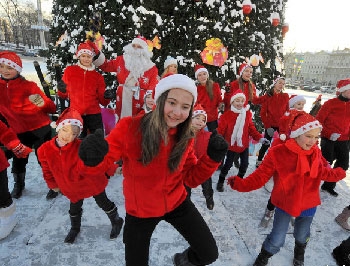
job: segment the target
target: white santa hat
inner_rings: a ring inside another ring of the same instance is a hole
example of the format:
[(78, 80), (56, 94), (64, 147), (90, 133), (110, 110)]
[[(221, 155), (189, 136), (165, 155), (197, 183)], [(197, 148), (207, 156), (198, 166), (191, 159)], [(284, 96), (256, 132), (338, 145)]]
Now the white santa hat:
[(94, 50), (93, 50), (91, 46), (86, 43), (80, 43), (77, 50), (76, 55), (77, 59), (78, 58), (83, 54), (87, 54), (93, 57), (94, 56), (95, 56)]
[(145, 38), (142, 36), (136, 36), (138, 37), (134, 38), (131, 44), (135, 44), (140, 45), (143, 49), (148, 51), (148, 46), (146, 38)]
[(205, 120), (206, 123), (207, 119), (207, 114), (205, 110), (204, 109), (201, 104), (196, 104), (193, 111), (192, 118), (193, 118), (199, 115), (204, 115), (205, 117), (206, 122)]
[(350, 79), (346, 79), (338, 81), (337, 86), (339, 94), (340, 93), (345, 92), (345, 91), (350, 89)]
[(22, 70), (22, 61), (20, 57), (14, 52), (9, 51), (5, 51), (0, 53), (0, 63), (4, 64), (13, 68), (18, 72), (20, 73)]
[(166, 60), (164, 62), (164, 68), (165, 70), (168, 66), (173, 65), (177, 65), (177, 60), (174, 58), (170, 56), (167, 56)]
[(56, 132), (57, 132), (62, 128), (67, 125), (74, 125), (79, 127), (81, 132), (83, 129), (83, 120), (79, 112), (76, 110), (70, 107), (68, 108), (66, 108), (61, 114), (56, 122), (52, 122), (51, 125), (51, 127), (56, 128)]
[(289, 108), (293, 108), (293, 107), (297, 102), (302, 101), (306, 102), (306, 99), (301, 95), (291, 95), (289, 101)]
[(299, 111), (297, 112), (291, 112), (289, 116), (290, 117), (289, 121), (290, 121), (289, 125), (290, 131), (290, 138), (295, 138), (311, 130), (318, 128), (322, 129), (322, 124), (311, 115), (303, 111)]
[(182, 74), (172, 74), (170, 75), (165, 77), (161, 79), (158, 83), (155, 88), (154, 100), (156, 102), (162, 93), (171, 89), (179, 88), (185, 90), (189, 92), (193, 95), (194, 99), (194, 104), (197, 100), (197, 88), (195, 84), (194, 80), (193, 80), (187, 76)]
[(232, 103), (235, 99), (240, 97), (244, 98), (244, 102), (246, 99), (246, 97), (244, 93), (242, 92), (240, 91), (242, 90), (236, 90), (233, 94), (230, 100), (230, 104), (232, 104)]

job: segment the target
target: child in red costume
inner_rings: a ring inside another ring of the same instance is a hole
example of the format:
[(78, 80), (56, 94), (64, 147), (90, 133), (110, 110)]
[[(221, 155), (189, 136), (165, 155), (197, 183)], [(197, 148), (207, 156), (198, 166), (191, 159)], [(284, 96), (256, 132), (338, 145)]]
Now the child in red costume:
[(255, 127), (252, 120), (252, 114), (249, 109), (249, 105), (245, 105), (246, 99), (244, 94), (238, 90), (231, 96), (231, 110), (226, 110), (224, 114), (221, 116), (218, 129), (218, 133), (224, 136), (225, 140), (230, 144), (223, 167), (222, 167), (217, 185), (217, 189), (220, 193), (224, 191), (223, 183), (224, 185), (225, 178), (232, 166), (235, 157), (238, 156), (241, 162), (239, 168), (238, 176), (243, 178), (247, 170), (249, 162), (249, 138), (250, 136), (255, 140), (261, 143), (269, 143), (269, 141), (260, 134)]
[[(6, 51), (0, 53), (0, 73), (1, 71), (0, 88), (1, 93), (0, 102), (0, 112), (6, 120), (10, 128), (16, 133), (18, 138), (23, 144), (36, 150), (43, 143), (51, 139), (51, 130), (49, 113), (54, 114), (56, 111), (56, 106), (54, 102), (44, 94), (35, 82), (28, 81), (20, 75), (22, 68), (22, 62), (19, 56), (13, 52)], [(15, 184), (10, 196), (17, 199), (20, 198), (25, 187), (25, 182), (26, 166), (28, 162), (28, 158), (20, 158), (14, 157), (13, 159), (11, 172), (13, 173)], [(49, 196), (54, 191), (49, 191)]]
[(246, 100), (245, 105), (252, 103), (254, 103), (255, 98), (257, 97), (256, 94), (256, 87), (254, 83), (252, 82), (251, 77), (252, 79), (253, 70), (252, 66), (246, 63), (242, 63), (239, 67), (238, 72), (238, 79), (235, 80), (230, 83), (229, 89), (225, 92), (224, 97), (224, 99), (225, 111), (231, 109), (231, 105), (230, 101), (232, 96), (235, 91), (239, 90), (245, 94)]
[[(123, 189), (125, 200), (126, 216), (123, 239), (125, 246), (125, 254), (126, 266), (143, 265), (149, 265), (149, 249), (152, 234), (159, 222), (164, 221), (172, 225), (188, 242), (190, 247), (183, 252), (175, 254), (173, 260), (175, 265), (208, 265), (215, 261), (219, 255), (216, 243), (205, 221), (194, 205), (187, 196), (185, 185), (193, 188), (201, 184), (211, 176), (226, 153), (227, 149), (227, 143), (220, 135), (212, 133), (206, 151), (198, 160), (195, 155), (193, 147), (194, 137), (191, 127), (192, 108), (197, 98), (197, 89), (194, 81), (185, 75), (174, 74), (161, 79), (155, 89), (155, 96), (156, 106), (153, 111), (143, 116), (126, 117), (121, 119), (106, 139), (109, 146), (109, 151), (106, 157), (111, 163), (123, 159)], [(84, 147), (82, 155), (96, 154), (94, 143), (83, 140)]]
[[(281, 117), (289, 110), (289, 94), (282, 92), (284, 88), (285, 82), (285, 77), (277, 77), (271, 86), (271, 89), (265, 94), (255, 99), (252, 103), (261, 105), (260, 116), (265, 129), (264, 134), (265, 138), (271, 141), (275, 131), (279, 131), (279, 125)], [(263, 159), (266, 152), (270, 146), (269, 144), (262, 144), (259, 153), (256, 164), (256, 167), (259, 167)]]
[(164, 70), (160, 78), (163, 78), (169, 75), (170, 74), (177, 74), (178, 72), (178, 64), (176, 59), (170, 56), (167, 56), (166, 60), (164, 62)]
[(247, 192), (261, 188), (273, 175), (274, 185), (271, 195), (272, 202), (276, 207), (273, 226), (271, 233), (267, 236), (262, 246), (261, 251), (255, 261), (254, 266), (263, 266), (268, 264), (268, 259), (279, 251), (284, 244), (290, 221), (293, 216), (296, 217), (294, 228), (295, 245), (294, 254), (293, 265), (304, 265), (304, 255), (307, 243), (310, 237), (310, 227), (318, 205), (321, 204), (319, 187), (322, 180), (337, 181), (343, 179), (346, 175), (345, 171), (339, 167), (332, 170), (326, 163), (317, 144), (322, 127), (320, 123), (312, 116), (303, 111), (299, 111), (290, 116), (290, 139), (283, 144), (274, 147), (270, 149), (260, 166), (251, 174), (247, 178), (242, 179), (237, 176), (229, 177), (228, 182), (232, 189), (242, 192)]
[(62, 81), (58, 83), (58, 97), (65, 99), (69, 99), (69, 106), (78, 111), (83, 119), (83, 129), (80, 136), (82, 138), (86, 137), (87, 133), (93, 133), (98, 129), (103, 129), (103, 125), (100, 105), (105, 106), (110, 102), (110, 99), (104, 99), (105, 85), (104, 77), (100, 73), (96, 71), (95, 67), (92, 63), (94, 55), (95, 55), (93, 49), (86, 43), (80, 43), (76, 52), (76, 57), (79, 59), (76, 65), (67, 66), (62, 77)]
[[(51, 140), (43, 144), (38, 150), (38, 157), (42, 166), (43, 176), (49, 188), (57, 192), (60, 191), (70, 200), (70, 207), (69, 212), (71, 223), (71, 229), (63, 242), (73, 243), (80, 231), (82, 212), (82, 206), (85, 198), (93, 197), (100, 208), (104, 210), (111, 222), (112, 228), (110, 235), (110, 239), (116, 238), (119, 234), (123, 224), (123, 219), (119, 217), (116, 205), (108, 199), (105, 191), (108, 181), (106, 173), (111, 170), (105, 163), (96, 164), (95, 162), (85, 163), (79, 158), (78, 153), (81, 141), (78, 137), (83, 127), (82, 119), (78, 111), (68, 107), (60, 116), (56, 122), (56, 126), (57, 136)], [(93, 134), (88, 135), (87, 138), (96, 138), (96, 135), (103, 134), (101, 128)], [(102, 153), (108, 151), (108, 146), (99, 145)], [(89, 156), (94, 156), (100, 152), (97, 152)]]
[[(198, 103), (194, 108), (192, 116), (192, 129), (195, 134), (195, 141), (194, 148), (196, 157), (199, 158), (205, 154), (206, 152), (211, 132), (205, 130), (207, 118), (207, 114), (203, 107)], [(201, 185), (203, 194), (206, 200), (207, 209), (211, 210), (214, 208), (214, 204), (212, 184), (212, 179), (211, 177), (205, 181)], [(186, 186), (190, 198), (192, 189)]]
[(218, 110), (222, 108), (223, 103), (221, 94), (221, 90), (219, 84), (209, 79), (209, 75), (208, 71), (204, 66), (200, 65), (195, 65), (195, 77), (198, 82), (197, 89), (198, 94), (198, 98), (197, 103), (203, 107), (207, 114), (207, 126), (208, 130), (212, 132), (213, 130), (217, 128), (218, 124)]
[[(5, 155), (4, 151), (0, 147), (0, 240), (8, 236), (15, 226), (17, 222), (15, 212), (15, 204), (12, 199), (11, 195), (8, 188), (7, 168), (9, 164)], [(21, 158), (26, 158), (32, 150), (21, 143), (17, 138), (16, 134), (1, 121), (0, 122), (0, 142), (4, 144), (6, 148), (12, 151), (16, 157)]]

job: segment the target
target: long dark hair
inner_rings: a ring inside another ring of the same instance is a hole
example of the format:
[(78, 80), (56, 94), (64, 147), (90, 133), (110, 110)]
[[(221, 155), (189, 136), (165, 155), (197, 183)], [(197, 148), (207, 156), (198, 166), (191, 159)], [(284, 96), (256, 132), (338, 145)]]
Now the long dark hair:
[[(246, 81), (250, 84), (248, 84), (249, 86), (249, 97), (248, 101), (252, 101), (253, 95), (253, 88), (252, 81), (250, 80)], [(240, 75), (238, 82), (239, 83), (239, 87), (244, 93), (244, 88), (243, 79)]]
[[(142, 148), (140, 161), (145, 165), (148, 165), (159, 152), (160, 146), (162, 140), (166, 143), (168, 143), (168, 128), (164, 116), (164, 107), (169, 91), (169, 90), (160, 95), (157, 101), (155, 110), (145, 115), (144, 116), (141, 121), (141, 127), (142, 137), (141, 148)], [(177, 126), (177, 130), (175, 144), (169, 156), (167, 164), (171, 172), (174, 172), (178, 167), (184, 152), (190, 139), (194, 137), (194, 135), (191, 129), (191, 124), (193, 105), (190, 110), (188, 118)]]

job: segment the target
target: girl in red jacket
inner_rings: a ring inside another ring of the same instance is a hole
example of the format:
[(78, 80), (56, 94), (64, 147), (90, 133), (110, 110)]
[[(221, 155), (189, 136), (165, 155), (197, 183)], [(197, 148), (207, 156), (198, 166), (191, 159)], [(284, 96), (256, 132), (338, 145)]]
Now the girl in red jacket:
[(93, 133), (98, 129), (103, 129), (103, 125), (100, 105), (105, 106), (110, 102), (110, 99), (104, 99), (105, 85), (104, 77), (100, 73), (96, 71), (95, 66), (92, 64), (94, 53), (93, 49), (86, 43), (81, 43), (78, 47), (76, 54), (79, 62), (75, 65), (67, 66), (62, 77), (62, 81), (58, 83), (58, 96), (64, 99), (69, 99), (69, 106), (78, 111), (83, 119), (83, 129), (80, 136), (83, 139), (88, 133)]
[(250, 175), (246, 178), (242, 179), (237, 176), (229, 177), (228, 182), (232, 189), (242, 192), (252, 191), (261, 188), (273, 175), (274, 185), (271, 195), (271, 201), (276, 207), (273, 226), (271, 233), (267, 236), (262, 246), (261, 251), (255, 261), (254, 266), (262, 266), (267, 265), (269, 258), (278, 252), (284, 244), (290, 221), (293, 216), (296, 217), (295, 221), (294, 230), (295, 244), (293, 265), (304, 265), (304, 255), (306, 246), (310, 236), (310, 228), (317, 206), (321, 204), (319, 187), (322, 180), (333, 181), (338, 181), (344, 178), (346, 175), (345, 171), (340, 167), (332, 169), (327, 165), (317, 145), (318, 138), (322, 128), (321, 124), (312, 116), (303, 111), (299, 111), (290, 116), (290, 139), (283, 144), (274, 147), (270, 149), (260, 166)]
[[(6, 157), (4, 152), (0, 147), (0, 240), (8, 236), (15, 226), (17, 222), (15, 212), (15, 204), (12, 199), (11, 195), (8, 188), (7, 168), (9, 165)], [(0, 122), (0, 142), (4, 144), (7, 148), (13, 152), (16, 157), (21, 158), (26, 158), (32, 150), (21, 143), (17, 138), (16, 134), (1, 121)]]
[(227, 153), (225, 162), (221, 170), (217, 185), (217, 189), (220, 193), (224, 191), (223, 183), (224, 185), (225, 178), (232, 166), (235, 157), (239, 157), (241, 162), (239, 168), (238, 176), (243, 178), (247, 170), (249, 162), (249, 137), (251, 136), (253, 139), (262, 143), (269, 142), (268, 140), (262, 137), (255, 127), (252, 120), (252, 114), (249, 109), (249, 105), (245, 105), (246, 99), (244, 94), (238, 90), (231, 96), (231, 110), (228, 110), (221, 116), (218, 129), (218, 133), (222, 135), (230, 145)]
[[(207, 118), (207, 114), (204, 109), (199, 103), (194, 108), (192, 116), (192, 129), (195, 134), (195, 141), (194, 148), (196, 157), (199, 158), (205, 154), (206, 152), (211, 132), (205, 130)], [(212, 179), (211, 177), (201, 184), (203, 194), (206, 200), (207, 209), (211, 210), (214, 208), (214, 204), (212, 184)], [(191, 188), (187, 187), (186, 186), (189, 197), (191, 196)]]
[[(194, 141), (191, 126), (191, 119), (193, 106), (197, 98), (197, 89), (193, 80), (183, 74), (174, 74), (161, 79), (155, 89), (155, 97), (156, 105), (155, 110), (143, 116), (127, 117), (121, 119), (106, 139), (109, 146), (107, 160), (112, 163), (121, 159), (123, 160), (123, 189), (125, 200), (126, 215), (123, 239), (125, 246), (125, 254), (126, 266), (147, 266), (149, 258), (149, 248), (152, 234), (159, 222), (165, 221), (171, 224), (185, 239), (191, 246), (183, 252), (175, 254), (173, 260), (175, 265), (207, 265), (215, 261), (219, 255), (216, 243), (205, 221), (194, 205), (187, 196), (185, 185), (192, 188), (201, 184), (211, 176), (218, 166), (227, 151), (227, 142), (219, 135), (213, 133), (210, 138), (206, 152), (198, 160), (195, 155), (193, 147)], [(95, 149), (99, 145), (87, 139), (82, 142), (80, 157), (85, 160), (91, 154), (96, 154)]]
[(198, 82), (197, 89), (198, 94), (198, 98), (197, 103), (203, 107), (207, 114), (207, 124), (206, 122), (207, 127), (210, 132), (217, 128), (218, 124), (218, 111), (223, 103), (221, 94), (221, 90), (219, 84), (209, 79), (209, 75), (208, 71), (204, 66), (200, 65), (195, 65), (195, 77)]
[[(83, 127), (82, 119), (78, 111), (68, 107), (60, 116), (56, 122), (56, 126), (57, 136), (51, 140), (43, 144), (38, 150), (38, 157), (42, 166), (43, 176), (49, 188), (57, 192), (60, 191), (70, 200), (70, 207), (69, 212), (71, 223), (71, 229), (63, 242), (73, 243), (80, 231), (82, 212), (82, 207), (84, 199), (92, 196), (100, 208), (104, 210), (111, 222), (112, 228), (110, 235), (110, 239), (116, 238), (119, 234), (123, 224), (123, 219), (119, 217), (116, 205), (108, 199), (105, 190), (108, 183), (107, 177), (105, 173), (109, 170), (105, 163), (97, 166), (89, 161), (84, 164), (79, 158), (78, 151), (81, 141), (78, 137)], [(99, 130), (90, 136), (93, 138), (100, 133), (103, 137), (103, 131)], [(103, 152), (108, 150), (108, 146), (99, 145)], [(97, 156), (98, 152), (89, 156)]]
[[(284, 77), (277, 77), (274, 81), (272, 85), (272, 89), (265, 94), (255, 99), (252, 103), (261, 105), (260, 116), (264, 126), (265, 130), (264, 137), (271, 141), (275, 131), (279, 131), (279, 123), (281, 118), (289, 109), (289, 95), (283, 92), (285, 81)], [(270, 146), (270, 144), (262, 144), (260, 149), (256, 164), (256, 167), (259, 167), (263, 159), (266, 152)]]
[[(0, 83), (0, 89), (1, 93), (0, 102), (0, 112), (6, 120), (10, 128), (16, 133), (18, 138), (23, 144), (36, 150), (44, 142), (51, 139), (51, 129), (50, 125), (51, 121), (48, 114), (56, 113), (56, 107), (53, 101), (45, 95), (35, 82), (25, 80), (20, 74), (22, 70), (22, 62), (19, 56), (13, 52), (6, 51), (0, 53), (0, 70), (1, 74)], [(14, 187), (11, 193), (12, 197), (17, 199), (22, 196), (22, 192), (25, 187), (25, 182), (26, 166), (28, 162), (28, 158), (20, 158), (14, 157), (12, 163), (12, 167), (11, 171), (14, 177)], [(52, 195), (53, 191), (49, 191), (48, 196)]]

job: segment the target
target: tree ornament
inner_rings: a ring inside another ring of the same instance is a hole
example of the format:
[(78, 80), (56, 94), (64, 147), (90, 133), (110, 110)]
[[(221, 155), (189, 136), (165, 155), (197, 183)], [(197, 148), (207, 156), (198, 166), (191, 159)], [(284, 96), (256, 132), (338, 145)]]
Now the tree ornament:
[(289, 31), (289, 24), (288, 23), (284, 23), (282, 26), (282, 37), (284, 38), (286, 33)]
[(250, 0), (244, 0), (242, 3), (242, 7), (243, 13), (246, 17), (247, 16), (251, 13), (252, 9), (252, 4)]
[(277, 27), (278, 26), (280, 22), (280, 18), (279, 13), (275, 12), (273, 12), (271, 16), (271, 22), (274, 27)]
[(206, 41), (206, 46), (202, 52), (200, 53), (203, 63), (205, 63), (209, 65), (220, 66), (224, 64), (228, 57), (228, 51), (226, 47), (224, 47), (224, 46), (219, 38), (212, 38)]

